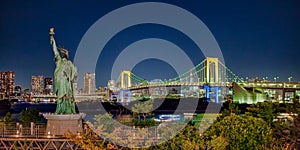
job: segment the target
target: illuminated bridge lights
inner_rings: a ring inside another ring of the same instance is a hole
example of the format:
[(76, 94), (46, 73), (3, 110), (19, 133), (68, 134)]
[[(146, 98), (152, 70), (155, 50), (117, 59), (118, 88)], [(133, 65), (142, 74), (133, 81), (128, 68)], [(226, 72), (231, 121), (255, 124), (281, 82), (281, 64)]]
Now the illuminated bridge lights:
[(206, 58), (197, 65), (186, 72), (174, 78), (170, 79), (164, 79), (163, 81), (155, 82), (150, 82), (136, 75), (129, 71), (122, 71), (119, 77), (118, 82), (119, 80), (118, 88), (120, 89), (127, 90), (125, 89), (134, 90), (143, 89), (151, 87), (159, 87), (194, 86), (200, 86), (202, 87), (206, 85), (218, 87), (232, 87), (233, 83), (237, 83), (243, 87), (252, 88), (277, 89), (285, 89), (283, 88), (300, 90), (300, 83), (292, 82), (285, 83), (283, 82), (265, 82), (267, 81), (261, 82), (247, 82), (248, 78), (246, 76), (246, 81), (242, 78), (239, 77), (235, 74), (229, 69), (220, 61), (216, 58)]

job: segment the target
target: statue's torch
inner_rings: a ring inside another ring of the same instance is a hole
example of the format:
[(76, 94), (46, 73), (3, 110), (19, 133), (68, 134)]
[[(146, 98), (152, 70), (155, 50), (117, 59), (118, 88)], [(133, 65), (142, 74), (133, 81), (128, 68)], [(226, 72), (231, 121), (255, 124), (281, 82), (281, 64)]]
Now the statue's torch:
[(56, 33), (54, 33), (54, 28), (52, 26), (50, 29), (49, 35), (52, 36)]
[(49, 34), (50, 36), (50, 43), (52, 46), (54, 37), (55, 32), (54, 34), (54, 28), (52, 27), (51, 26)]

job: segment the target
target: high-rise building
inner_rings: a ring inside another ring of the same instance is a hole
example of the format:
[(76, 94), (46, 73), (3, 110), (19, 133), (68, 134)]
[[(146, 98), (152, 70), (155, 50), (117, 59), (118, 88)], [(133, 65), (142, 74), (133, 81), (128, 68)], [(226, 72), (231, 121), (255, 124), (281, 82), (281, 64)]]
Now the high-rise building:
[(15, 75), (13, 71), (9, 71), (7, 72), (0, 72), (0, 96), (3, 97), (12, 95), (14, 91), (14, 81)]
[(107, 84), (107, 88), (112, 91), (115, 92), (116, 91), (115, 80), (109, 80)]
[(94, 93), (96, 89), (95, 84), (95, 73), (85, 73), (84, 78), (84, 93), (89, 94)]
[(48, 77), (44, 79), (45, 86), (44, 87), (44, 94), (49, 95), (49, 94), (53, 94), (53, 79), (49, 77)]
[(34, 95), (38, 95), (43, 94), (44, 88), (44, 77), (42, 76), (32, 76), (31, 79), (31, 91), (33, 94)]
[(14, 88), (14, 92), (15, 96), (21, 96), (22, 92), (22, 88), (21, 85), (16, 85)]

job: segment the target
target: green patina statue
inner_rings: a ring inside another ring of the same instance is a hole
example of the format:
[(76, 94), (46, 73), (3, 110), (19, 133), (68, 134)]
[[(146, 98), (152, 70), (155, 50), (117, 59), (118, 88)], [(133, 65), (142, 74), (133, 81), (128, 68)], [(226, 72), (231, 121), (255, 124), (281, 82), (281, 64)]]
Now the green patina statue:
[(68, 58), (68, 52), (66, 49), (60, 48), (59, 47), (60, 53), (59, 52), (55, 42), (54, 35), (54, 28), (50, 28), (50, 43), (52, 46), (54, 53), (56, 66), (54, 74), (54, 80), (55, 90), (57, 97), (57, 105), (55, 113), (58, 114), (75, 114), (75, 108), (73, 84), (76, 83), (77, 77), (77, 69)]

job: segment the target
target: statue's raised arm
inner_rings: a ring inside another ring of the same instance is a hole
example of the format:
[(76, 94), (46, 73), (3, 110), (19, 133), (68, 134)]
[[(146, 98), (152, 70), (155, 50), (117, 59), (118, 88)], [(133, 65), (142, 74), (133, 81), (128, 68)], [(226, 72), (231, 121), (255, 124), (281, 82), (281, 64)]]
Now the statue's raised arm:
[(50, 43), (52, 46), (52, 47), (55, 57), (56, 61), (58, 59), (61, 59), (60, 53), (58, 51), (54, 37), (55, 32), (54, 34), (54, 28), (50, 28), (50, 33), (49, 31), (50, 39)]

